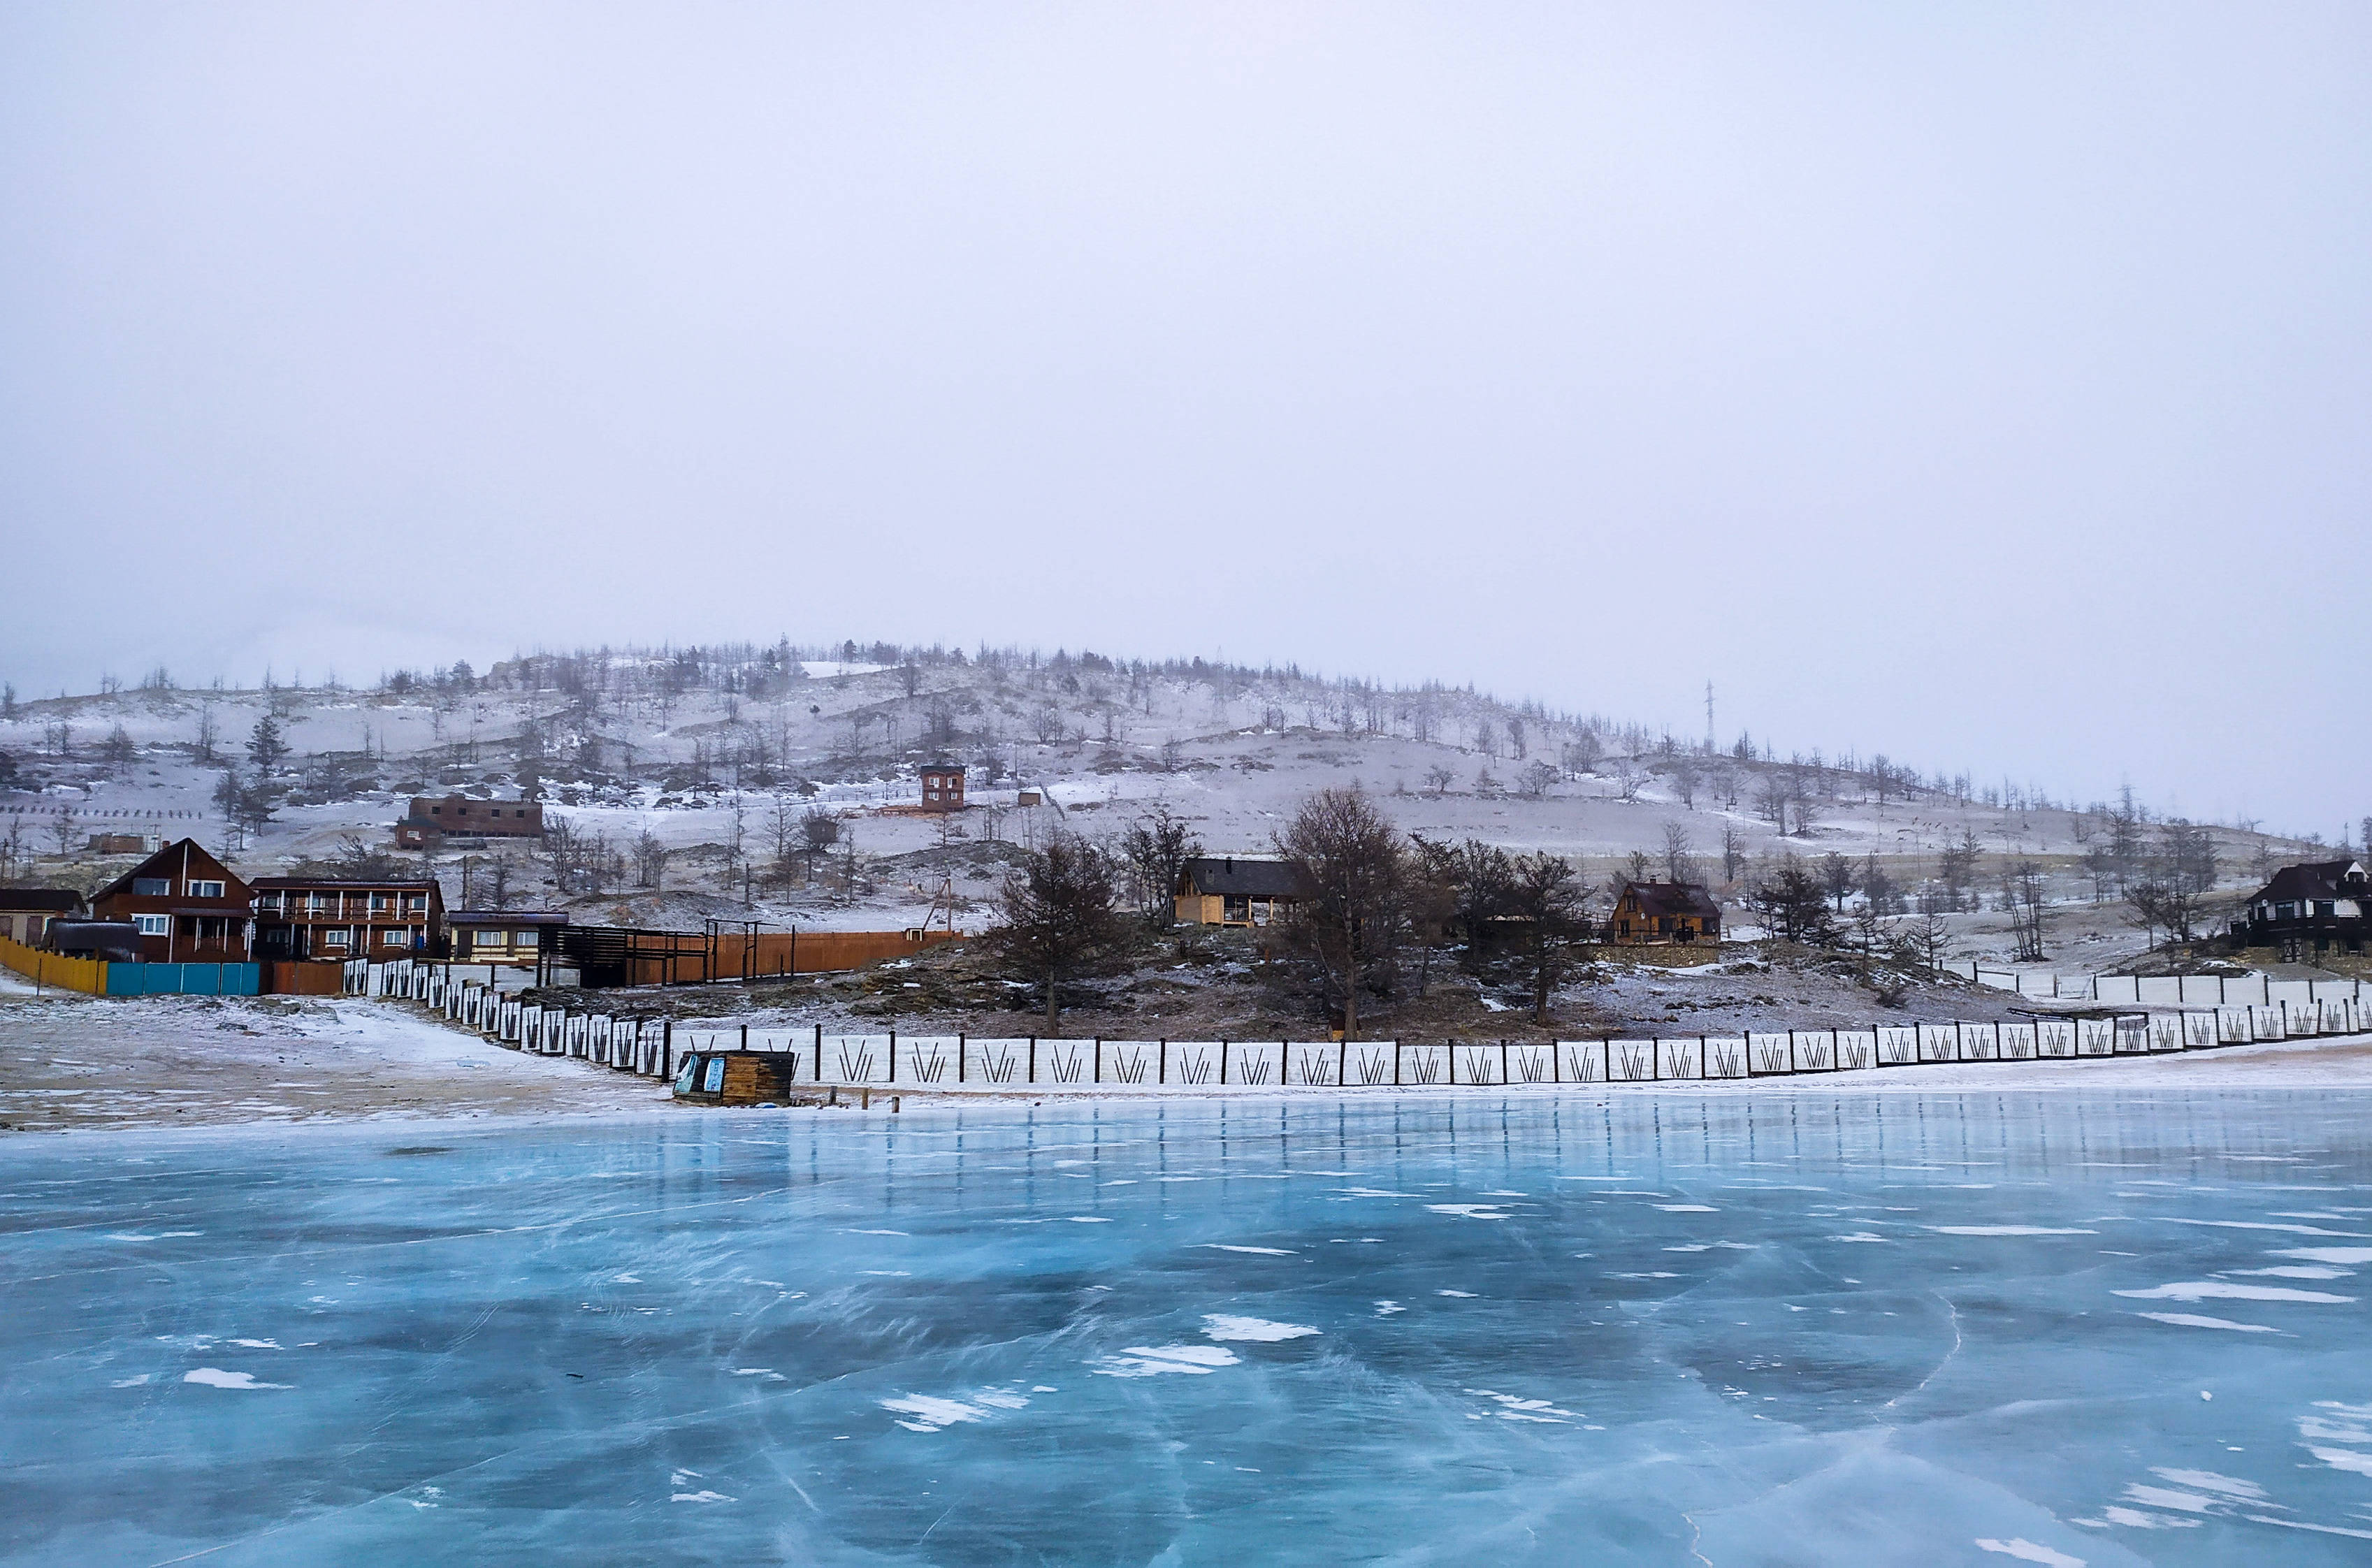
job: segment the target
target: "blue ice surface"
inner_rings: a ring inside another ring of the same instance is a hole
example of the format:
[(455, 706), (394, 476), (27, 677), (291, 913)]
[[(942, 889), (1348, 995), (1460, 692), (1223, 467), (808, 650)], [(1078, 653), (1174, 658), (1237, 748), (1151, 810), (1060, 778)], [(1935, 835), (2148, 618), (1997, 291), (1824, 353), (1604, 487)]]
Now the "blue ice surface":
[(920, 1112), (686, 1111), (607, 1123), (340, 1128), (12, 1140), (2, 1147), (0, 1561), (52, 1563), (2362, 1563), (2372, 1561), (2372, 1368), (2362, 1265), (2372, 1261), (2371, 1096), (2326, 1092), (1847, 1094), (1731, 1092), (1174, 1105), (1007, 1106)]

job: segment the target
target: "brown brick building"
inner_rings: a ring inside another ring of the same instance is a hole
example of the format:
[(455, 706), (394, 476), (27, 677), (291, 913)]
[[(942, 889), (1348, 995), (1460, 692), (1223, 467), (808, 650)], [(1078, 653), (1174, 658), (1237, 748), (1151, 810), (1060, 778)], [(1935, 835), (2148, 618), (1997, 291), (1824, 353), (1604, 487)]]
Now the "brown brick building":
[(184, 838), (161, 849), (90, 899), (93, 916), (101, 921), (130, 921), (136, 928), (145, 962), (241, 963), (251, 961), (251, 889), (191, 839)]
[(394, 826), (398, 848), (436, 850), (449, 839), (542, 839), (544, 832), (541, 803), (529, 801), (481, 799), (459, 796), (413, 798), (408, 815)]

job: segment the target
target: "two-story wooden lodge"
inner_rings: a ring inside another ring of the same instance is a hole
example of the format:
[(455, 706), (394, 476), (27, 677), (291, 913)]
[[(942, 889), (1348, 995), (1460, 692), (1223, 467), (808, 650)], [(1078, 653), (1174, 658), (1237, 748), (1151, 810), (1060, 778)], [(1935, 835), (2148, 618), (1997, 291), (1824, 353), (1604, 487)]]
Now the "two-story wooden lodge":
[(400, 958), (441, 956), (446, 936), (441, 889), (434, 879), (355, 880), (295, 877), (261, 877), (254, 881), (257, 958), (276, 961), (342, 960), (359, 957), (385, 962)]

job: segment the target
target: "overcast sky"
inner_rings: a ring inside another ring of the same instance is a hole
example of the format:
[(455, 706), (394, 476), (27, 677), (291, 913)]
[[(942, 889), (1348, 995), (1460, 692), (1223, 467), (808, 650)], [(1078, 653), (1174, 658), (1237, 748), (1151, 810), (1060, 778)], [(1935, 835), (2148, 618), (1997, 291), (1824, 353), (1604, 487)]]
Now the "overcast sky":
[(0, 673), (33, 695), (165, 662), (181, 678), (485, 660), (535, 644), (841, 636), (1227, 656), (1401, 679), (1433, 678), (1698, 730), (1710, 679), (1722, 726), (2105, 796), (2126, 776), (2164, 807), (2330, 833), (2372, 809), (2366, 548), (2372, 475), (2372, 8), (2362, 5), (1550, 6), (113, 6), (6, 1), (0, 17)]

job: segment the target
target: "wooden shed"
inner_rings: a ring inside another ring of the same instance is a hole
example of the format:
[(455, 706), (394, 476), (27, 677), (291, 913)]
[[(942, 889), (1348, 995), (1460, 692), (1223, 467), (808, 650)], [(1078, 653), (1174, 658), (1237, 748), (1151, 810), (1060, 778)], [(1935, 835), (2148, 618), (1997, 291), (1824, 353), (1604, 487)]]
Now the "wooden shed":
[(728, 1106), (815, 1104), (820, 1100), (815, 1085), (799, 1085), (792, 1075), (796, 1056), (787, 1053), (730, 1050), (687, 1053), (674, 1081), (673, 1094), (677, 1099), (700, 1104)]

